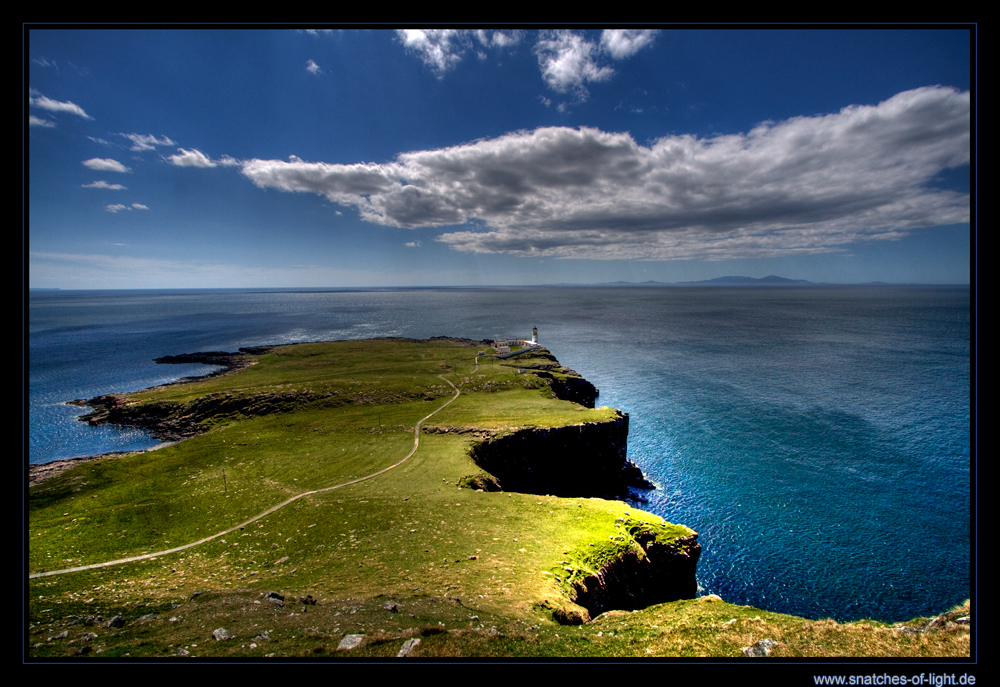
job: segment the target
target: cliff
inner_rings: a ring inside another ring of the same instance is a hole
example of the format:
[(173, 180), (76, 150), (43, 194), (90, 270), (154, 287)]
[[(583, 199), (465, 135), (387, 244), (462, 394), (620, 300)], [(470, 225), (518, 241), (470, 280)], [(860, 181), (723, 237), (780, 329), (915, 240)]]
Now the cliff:
[(547, 381), (555, 397), (559, 399), (574, 402), (588, 408), (594, 408), (599, 391), (593, 384), (581, 376), (574, 370), (562, 366), (556, 358), (543, 347), (530, 352), (527, 359), (522, 358), (518, 362), (519, 367), (529, 371), (536, 376)]
[[(545, 371), (535, 371), (536, 375), (544, 379), (548, 379), (551, 387), (556, 398), (573, 402), (588, 408), (594, 408), (596, 399), (599, 394), (598, 390), (590, 381), (578, 376), (567, 376), (557, 377)], [(571, 370), (569, 372), (575, 375), (576, 373)]]
[(655, 533), (647, 531), (633, 534), (633, 545), (599, 567), (594, 573), (573, 582), (573, 602), (588, 609), (592, 617), (608, 610), (632, 610), (676, 600), (694, 598), (697, 590), (696, 567), (701, 551), (696, 534), (674, 538), (660, 539)]
[(473, 446), (469, 455), (479, 467), (494, 476), (502, 489), (509, 491), (567, 496), (602, 497), (618, 498), (627, 495), (629, 487), (652, 488), (636, 465), (627, 459), (628, 415), (616, 410), (616, 416), (608, 422), (595, 422), (551, 428), (529, 428), (487, 439)]

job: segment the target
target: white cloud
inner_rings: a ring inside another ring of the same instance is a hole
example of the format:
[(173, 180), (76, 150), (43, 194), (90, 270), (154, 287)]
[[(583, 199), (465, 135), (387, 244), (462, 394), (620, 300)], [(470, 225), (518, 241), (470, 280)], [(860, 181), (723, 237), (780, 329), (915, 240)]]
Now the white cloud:
[(112, 213), (116, 213), (125, 210), (149, 210), (148, 206), (138, 203), (133, 203), (129, 206), (122, 204), (110, 204), (104, 207), (106, 210)]
[(474, 33), (477, 39), (483, 46), (505, 48), (516, 44), (521, 40), (523, 33), (519, 31), (483, 30), (475, 30)]
[(401, 29), (396, 31), (398, 38), (405, 47), (416, 54), (423, 62), (429, 66), (438, 74), (439, 78), (449, 69), (462, 60), (462, 54), (467, 46), (465, 35), (462, 31), (451, 29)]
[(602, 31), (601, 42), (601, 47), (615, 59), (621, 59), (632, 56), (640, 50), (652, 44), (657, 34), (656, 30), (620, 29), (610, 29)]
[(209, 157), (196, 149), (186, 150), (182, 148), (178, 148), (178, 153), (170, 156), (166, 159), (173, 165), (183, 167), (190, 167), (209, 168), (214, 167), (218, 164), (212, 161)]
[(588, 94), (585, 84), (607, 80), (615, 73), (613, 68), (599, 65), (597, 61), (599, 50), (598, 45), (585, 39), (582, 35), (571, 31), (544, 31), (541, 38), (535, 45), (535, 51), (544, 80), (549, 87), (561, 93), (573, 92), (580, 100), (586, 99)]
[(418, 241), (410, 241), (412, 242), (407, 242), (404, 244), (406, 247), (413, 248), (417, 248), (421, 246), (421, 243)]
[(102, 180), (96, 181), (89, 184), (82, 185), (83, 188), (94, 188), (112, 190), (126, 190), (126, 187), (120, 184), (111, 184)]
[(174, 141), (164, 135), (161, 139), (157, 139), (156, 136), (149, 134), (145, 135), (133, 133), (128, 134), (124, 133), (118, 134), (132, 141), (131, 151), (141, 151), (154, 150), (156, 146), (172, 146), (177, 144)]
[[(578, 101), (588, 98), (587, 84), (609, 80), (615, 73), (615, 69), (601, 62), (610, 58), (620, 60), (631, 56), (654, 42), (657, 32), (650, 30), (617, 29), (604, 31), (599, 41), (589, 40), (584, 33), (567, 30), (547, 30), (536, 32), (534, 48), (543, 79), (550, 88), (561, 93), (571, 93)], [(396, 31), (397, 37), (407, 50), (417, 56), (441, 78), (462, 60), (466, 52), (472, 50), (481, 61), (488, 58), (486, 50), (510, 48), (520, 43), (528, 32), (522, 31), (435, 29), (401, 29)], [(476, 43), (484, 49), (475, 48)]]
[(316, 75), (321, 74), (322, 70), (314, 60), (310, 59), (307, 62), (306, 70), (312, 74)]
[(704, 139), (689, 135), (666, 136), (644, 147), (627, 134), (557, 127), (518, 132), (449, 148), (400, 154), (392, 163), (329, 164), (299, 160), (249, 160), (241, 171), (259, 187), (316, 193), (342, 205), (356, 208), (365, 222), (407, 228), (472, 224), (480, 229), (445, 233), (437, 239), (460, 251), (577, 258), (714, 259), (835, 251), (858, 241), (899, 238), (913, 228), (967, 222), (971, 206), (968, 194), (931, 188), (930, 182), (940, 171), (970, 162), (970, 94), (943, 87), (927, 87), (901, 93), (876, 106), (850, 106), (834, 114), (763, 123), (749, 132)]
[(92, 170), (101, 171), (119, 172), (123, 173), (128, 172), (131, 170), (123, 164), (113, 159), (92, 158), (81, 163)]
[(52, 112), (67, 113), (79, 116), (85, 119), (92, 120), (93, 118), (86, 113), (83, 108), (71, 102), (62, 102), (53, 100), (45, 96), (32, 88), (29, 93), (29, 104)]
[[(524, 33), (520, 31), (436, 29), (401, 29), (396, 31), (397, 37), (406, 49), (417, 56), (436, 73), (439, 78), (461, 61), (466, 51), (472, 50), (474, 41), (486, 48), (504, 49), (519, 43)], [(481, 50), (474, 50), (480, 60), (486, 59), (489, 55)]]
[(50, 120), (40, 118), (30, 114), (29, 119), (29, 126), (38, 126), (48, 128), (56, 127), (56, 123)]

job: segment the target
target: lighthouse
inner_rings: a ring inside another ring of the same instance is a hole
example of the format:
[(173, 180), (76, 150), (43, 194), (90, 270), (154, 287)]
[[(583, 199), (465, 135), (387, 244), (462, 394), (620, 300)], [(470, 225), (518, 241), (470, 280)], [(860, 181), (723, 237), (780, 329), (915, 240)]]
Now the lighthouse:
[(531, 341), (532, 345), (537, 345), (537, 327), (533, 327)]

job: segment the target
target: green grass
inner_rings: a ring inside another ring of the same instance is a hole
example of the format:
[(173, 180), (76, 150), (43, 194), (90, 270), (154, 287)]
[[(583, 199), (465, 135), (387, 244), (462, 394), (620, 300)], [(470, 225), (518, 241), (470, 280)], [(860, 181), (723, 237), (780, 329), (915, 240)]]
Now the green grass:
[[(632, 546), (636, 531), (654, 531), (663, 542), (692, 533), (618, 501), (471, 490), (457, 487), (463, 477), (480, 471), (469, 459), (470, 434), (421, 434), (419, 450), (408, 461), (370, 480), (309, 495), (259, 520), (195, 548), (133, 563), (29, 580), (29, 655), (163, 657), (184, 650), (195, 656), (393, 656), (404, 639), (421, 638), (415, 656), (557, 656), (734, 655), (760, 630), (772, 633), (789, 655), (968, 655), (968, 631), (910, 634), (869, 625), (830, 625), (704, 600), (666, 604), (637, 612), (604, 614), (585, 626), (561, 626), (552, 621), (552, 609), (567, 606), (572, 583)], [(459, 399), (427, 421), (427, 425), (504, 431), (527, 426), (556, 426), (611, 419), (612, 408), (587, 409), (553, 398), (546, 382), (524, 369), (525, 358), (473, 367), (477, 346), (451, 341), (375, 341), (308, 344), (279, 348), (240, 373), (133, 394), (132, 401), (187, 405), (211, 395), (297, 394), (301, 401), (293, 410), (254, 417), (234, 414), (215, 419), (209, 432), (165, 449), (83, 463), (29, 491), (29, 571), (38, 572), (119, 559), (187, 544), (239, 524), (294, 495), (337, 485), (394, 465), (412, 449), (414, 426), (454, 394), (442, 374), (463, 390)], [(335, 649), (344, 634), (364, 632), (365, 645), (346, 654)], [(127, 621), (121, 629), (81, 623), (78, 618), (119, 615)], [(281, 608), (262, 597), (269, 589), (285, 592), (288, 604)], [(225, 626), (236, 639), (216, 643), (210, 632)], [(307, 593), (319, 601), (314, 607), (291, 603)]]

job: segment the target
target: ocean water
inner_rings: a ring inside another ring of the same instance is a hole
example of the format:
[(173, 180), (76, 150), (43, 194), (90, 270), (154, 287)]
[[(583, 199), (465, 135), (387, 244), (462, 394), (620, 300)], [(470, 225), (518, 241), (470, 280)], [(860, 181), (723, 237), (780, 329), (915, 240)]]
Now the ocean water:
[(210, 369), (200, 365), (160, 366), (151, 360), (163, 355), (255, 345), (381, 336), (494, 338), (527, 334), (537, 325), (540, 342), (601, 389), (598, 402), (630, 413), (629, 455), (658, 486), (640, 507), (698, 530), (703, 548), (698, 574), (700, 593), (716, 593), (728, 601), (815, 618), (902, 620), (940, 612), (971, 595), (970, 291), (968, 287), (864, 287), (696, 288), (635, 286), (378, 290), (262, 290), (31, 292), (29, 306), (29, 461), (35, 462), (156, 445), (140, 431), (90, 427), (75, 420), (84, 410), (64, 404), (67, 400), (143, 388)]

